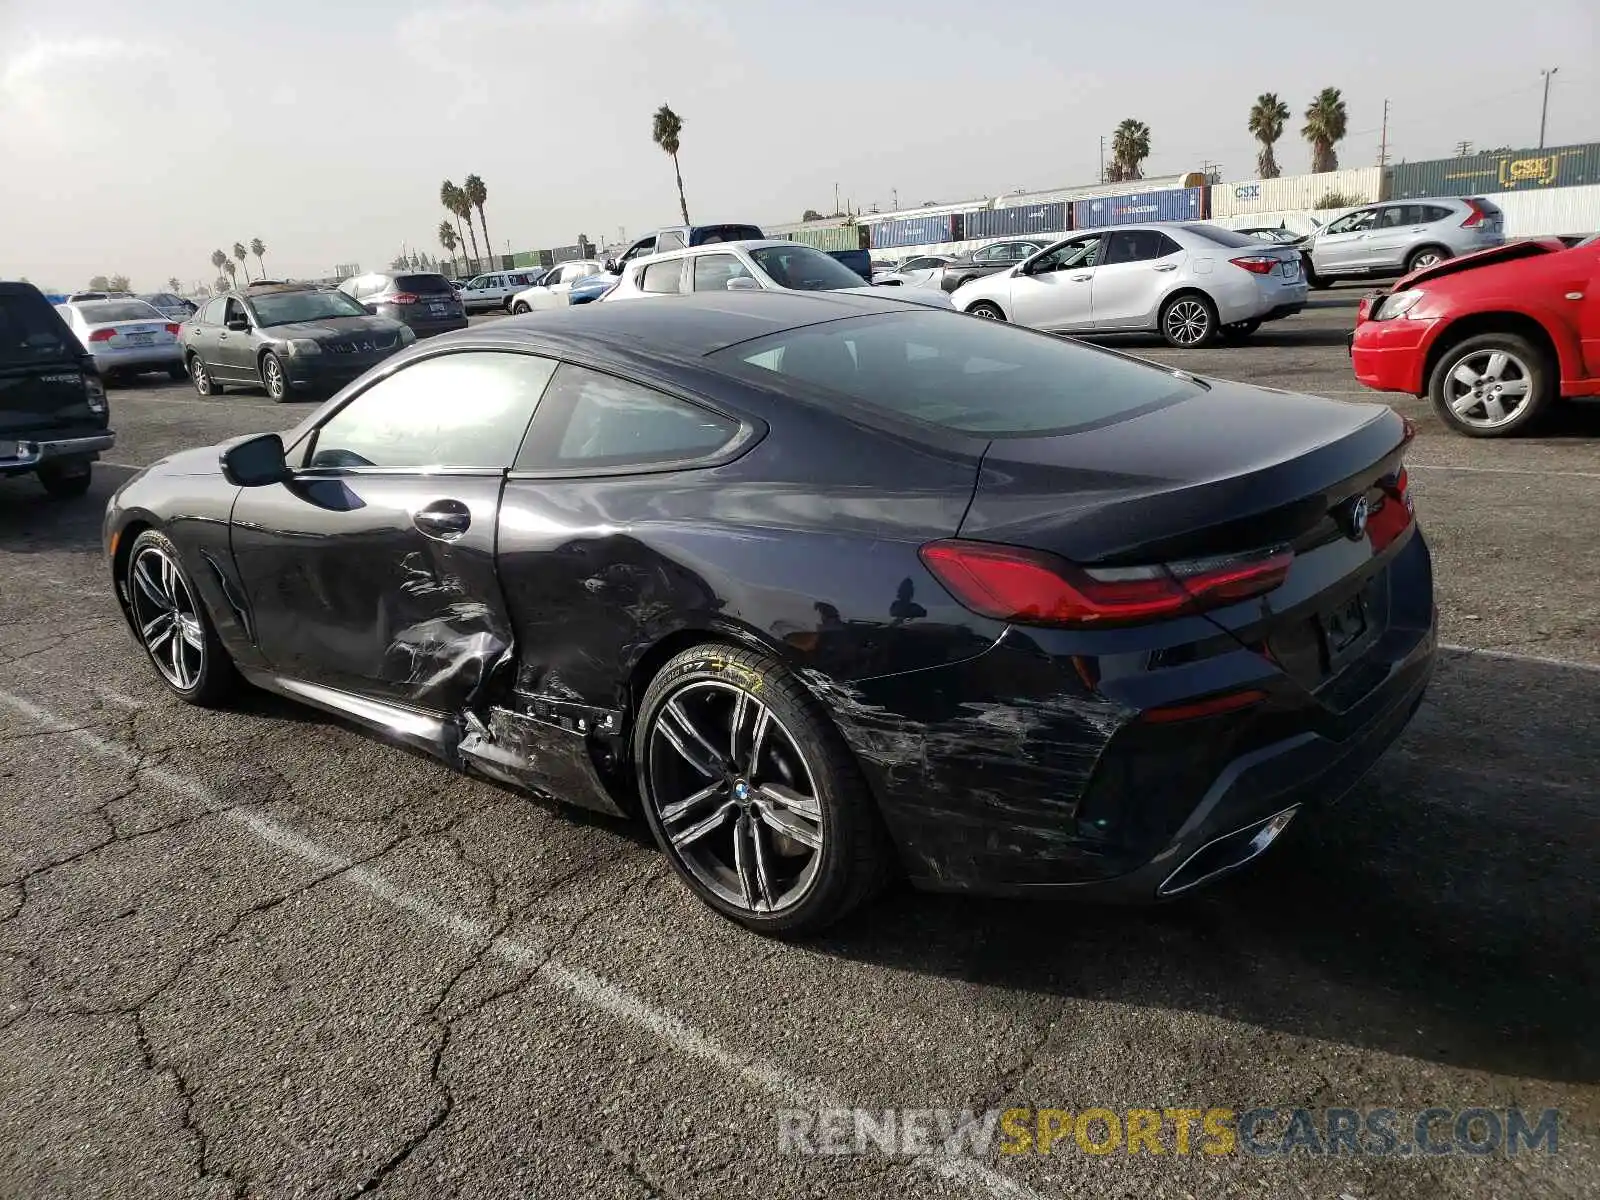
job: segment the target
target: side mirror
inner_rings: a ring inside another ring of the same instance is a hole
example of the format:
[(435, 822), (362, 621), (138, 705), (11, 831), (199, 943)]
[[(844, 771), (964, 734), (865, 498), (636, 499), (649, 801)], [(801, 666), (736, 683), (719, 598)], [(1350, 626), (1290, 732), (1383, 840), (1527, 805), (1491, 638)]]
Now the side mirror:
[(279, 434), (271, 433), (247, 438), (228, 447), (221, 456), (222, 473), (227, 482), (234, 486), (245, 487), (265, 486), (286, 481), (291, 477), (285, 458), (284, 446)]
[(748, 276), (740, 276), (729, 279), (726, 283), (726, 289), (730, 291), (761, 290), (759, 283), (754, 279)]
[(226, 327), (229, 331), (236, 332), (247, 332), (250, 328), (249, 320), (242, 318), (235, 318), (226, 322)]
[(377, 306), (371, 303), (364, 303), (362, 306), (365, 311), (370, 315), (377, 315), (378, 311)]

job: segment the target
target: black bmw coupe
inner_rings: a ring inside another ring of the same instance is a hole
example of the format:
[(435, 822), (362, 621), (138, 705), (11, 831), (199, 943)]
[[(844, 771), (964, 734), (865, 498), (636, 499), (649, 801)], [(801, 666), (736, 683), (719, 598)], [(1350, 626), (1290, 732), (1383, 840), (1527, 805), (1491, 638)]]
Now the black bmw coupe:
[(708, 905), (758, 931), (793, 934), (818, 929), (859, 905), (896, 871), (927, 887), (1011, 894), (1046, 888), (1141, 901), (1178, 894), (1255, 858), (1301, 810), (1344, 793), (1400, 732), (1420, 702), (1435, 657), (1435, 613), (1429, 552), (1414, 520), (1402, 458), (1412, 431), (1393, 411), (1204, 379), (1024, 329), (852, 294), (745, 293), (540, 313), (432, 339), (385, 360), (293, 429), (173, 455), (133, 477), (109, 503), (104, 532), (117, 599), (161, 679), (185, 701), (219, 704), (240, 679), (361, 721), (464, 769), (584, 807), (643, 815), (677, 872)]

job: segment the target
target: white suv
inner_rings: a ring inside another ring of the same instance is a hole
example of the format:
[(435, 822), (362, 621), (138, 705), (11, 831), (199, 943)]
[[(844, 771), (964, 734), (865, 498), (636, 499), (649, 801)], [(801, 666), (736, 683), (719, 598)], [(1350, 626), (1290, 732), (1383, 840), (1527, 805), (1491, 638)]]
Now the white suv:
[(528, 288), (544, 274), (544, 268), (531, 268), (487, 273), (476, 277), (461, 287), (460, 299), (467, 313), (501, 308), (510, 313), (513, 296)]

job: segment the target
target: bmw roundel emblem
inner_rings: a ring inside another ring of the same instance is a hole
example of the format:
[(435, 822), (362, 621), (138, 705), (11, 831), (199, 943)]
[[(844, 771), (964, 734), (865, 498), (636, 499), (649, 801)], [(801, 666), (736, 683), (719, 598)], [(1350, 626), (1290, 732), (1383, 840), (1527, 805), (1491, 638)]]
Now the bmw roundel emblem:
[(1345, 516), (1345, 535), (1352, 540), (1360, 540), (1364, 535), (1367, 527), (1369, 515), (1369, 505), (1365, 496), (1358, 496), (1349, 503)]

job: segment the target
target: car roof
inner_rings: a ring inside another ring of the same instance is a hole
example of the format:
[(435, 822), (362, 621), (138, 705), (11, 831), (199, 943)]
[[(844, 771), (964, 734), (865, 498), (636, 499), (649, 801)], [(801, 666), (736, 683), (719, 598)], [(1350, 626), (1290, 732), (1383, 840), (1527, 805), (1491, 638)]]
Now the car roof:
[(700, 357), (742, 342), (799, 327), (851, 317), (908, 311), (906, 303), (853, 293), (829, 292), (750, 291), (735, 293), (698, 293), (642, 302), (588, 305), (537, 312), (430, 339), (432, 347), (453, 341), (473, 341), (481, 335), (530, 343), (572, 341), (636, 354), (654, 349), (684, 357)]

